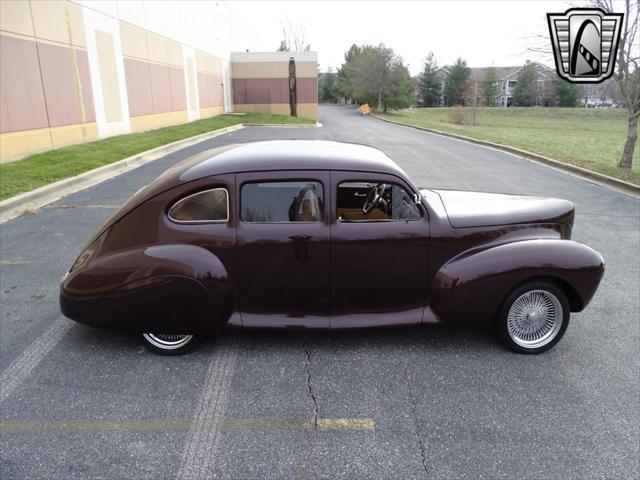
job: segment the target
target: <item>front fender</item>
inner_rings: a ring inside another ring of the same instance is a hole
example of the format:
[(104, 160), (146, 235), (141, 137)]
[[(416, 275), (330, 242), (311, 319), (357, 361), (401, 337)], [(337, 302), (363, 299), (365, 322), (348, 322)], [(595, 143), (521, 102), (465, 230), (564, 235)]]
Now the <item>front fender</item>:
[(443, 265), (434, 278), (430, 293), (430, 308), (439, 319), (448, 323), (485, 324), (493, 321), (506, 297), (516, 286), (535, 278), (547, 278), (557, 281), (561, 287), (571, 289), (567, 293), (571, 301), (573, 311), (580, 311), (590, 302), (604, 273), (604, 263), (601, 255), (589, 247), (574, 241), (553, 239), (538, 239), (513, 242), (477, 250), (469, 250), (458, 255)]
[(109, 252), (100, 252), (79, 268), (71, 271), (61, 284), (61, 305), (63, 312), (72, 319), (102, 327), (160, 331), (174, 331), (178, 328), (181, 333), (218, 332), (229, 318), (233, 310), (233, 296), (228, 273), (218, 257), (204, 248), (192, 245), (157, 245)]

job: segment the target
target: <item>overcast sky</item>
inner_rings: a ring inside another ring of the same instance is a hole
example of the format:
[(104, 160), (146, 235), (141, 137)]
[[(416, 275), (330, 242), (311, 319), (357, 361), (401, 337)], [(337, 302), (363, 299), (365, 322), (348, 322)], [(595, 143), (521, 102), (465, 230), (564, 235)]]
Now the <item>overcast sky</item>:
[(553, 58), (528, 51), (529, 46), (550, 47), (545, 13), (562, 12), (571, 7), (568, 2), (559, 1), (254, 1), (232, 1), (228, 3), (259, 36), (261, 45), (267, 50), (277, 48), (282, 37), (282, 22), (286, 19), (303, 24), (306, 29), (306, 42), (318, 53), (320, 67), (323, 72), (329, 67), (335, 69), (342, 64), (344, 53), (351, 44), (376, 43), (382, 42), (402, 56), (414, 75), (420, 72), (424, 58), (431, 49), (435, 54), (439, 65), (453, 63), (457, 57), (463, 57), (471, 67), (521, 65), (527, 59), (541, 61), (551, 66)]

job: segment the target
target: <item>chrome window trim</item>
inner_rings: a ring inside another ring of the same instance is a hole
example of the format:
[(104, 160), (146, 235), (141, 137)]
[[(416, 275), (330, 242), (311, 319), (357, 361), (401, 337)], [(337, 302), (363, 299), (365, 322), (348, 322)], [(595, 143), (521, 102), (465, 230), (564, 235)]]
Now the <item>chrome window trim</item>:
[[(224, 187), (217, 187), (198, 191), (180, 199), (173, 204), (167, 211), (167, 217), (173, 222), (179, 224), (202, 224), (225, 223), (229, 222), (230, 216), (229, 191)], [(170, 213), (174, 208), (183, 202), (195, 196), (210, 192), (218, 191), (219, 190), (224, 191), (226, 200), (226, 218), (218, 220), (179, 220), (172, 217)]]

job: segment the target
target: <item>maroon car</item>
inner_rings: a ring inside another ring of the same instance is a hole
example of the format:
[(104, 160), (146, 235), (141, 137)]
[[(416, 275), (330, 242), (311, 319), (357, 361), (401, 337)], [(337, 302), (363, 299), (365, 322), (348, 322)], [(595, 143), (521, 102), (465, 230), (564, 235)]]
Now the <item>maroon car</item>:
[(570, 202), (557, 199), (457, 191), (418, 189), (389, 157), (372, 147), (323, 141), (274, 141), (219, 147), (180, 162), (130, 198), (92, 238), (61, 283), (60, 306), (67, 317), (92, 326), (141, 332), (151, 351), (173, 355), (189, 349), (198, 335), (219, 334), (228, 329), (345, 329), (380, 326), (437, 325), (494, 325), (505, 344), (517, 352), (536, 353), (549, 349), (560, 340), (568, 325), (570, 312), (582, 311), (592, 298), (604, 273), (603, 258), (591, 248), (570, 240), (575, 208)]

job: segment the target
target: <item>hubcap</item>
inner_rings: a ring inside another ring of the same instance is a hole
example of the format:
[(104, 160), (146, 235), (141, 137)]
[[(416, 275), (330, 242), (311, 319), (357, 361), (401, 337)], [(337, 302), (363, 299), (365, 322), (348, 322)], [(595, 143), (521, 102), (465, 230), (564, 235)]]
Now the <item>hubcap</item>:
[(190, 342), (194, 335), (172, 334), (158, 334), (144, 333), (143, 336), (147, 341), (158, 348), (166, 350), (173, 350), (181, 347)]
[(507, 330), (512, 340), (521, 347), (532, 349), (541, 347), (552, 341), (560, 330), (563, 320), (563, 308), (558, 298), (549, 291), (541, 290), (531, 290), (518, 297), (513, 303), (509, 311), (507, 319)]

